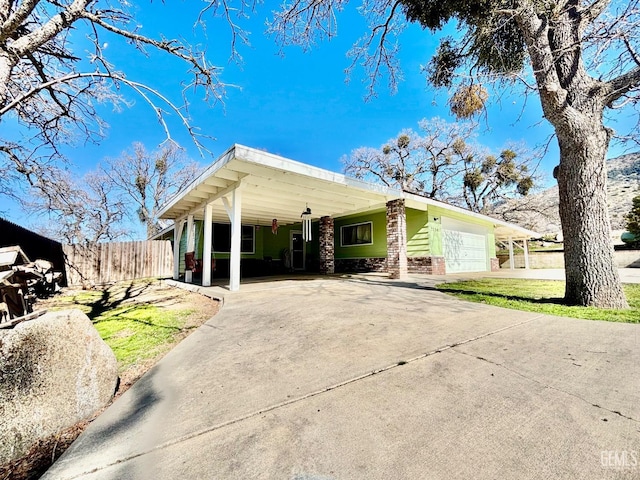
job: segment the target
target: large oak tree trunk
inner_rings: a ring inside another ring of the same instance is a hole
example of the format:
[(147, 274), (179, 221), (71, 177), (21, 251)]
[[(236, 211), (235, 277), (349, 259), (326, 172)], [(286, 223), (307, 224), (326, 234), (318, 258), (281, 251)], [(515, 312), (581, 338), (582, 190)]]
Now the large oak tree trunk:
[(545, 117), (554, 127), (560, 148), (560, 162), (557, 174), (560, 201), (559, 210), (563, 233), (566, 283), (565, 300), (569, 304), (607, 308), (628, 308), (615, 263), (610, 236), (610, 223), (607, 201), (607, 184), (606, 154), (608, 149), (610, 134), (603, 124), (603, 111), (611, 101), (608, 97), (608, 85), (588, 74), (582, 58), (582, 34), (588, 17), (579, 9), (580, 1), (571, 0), (551, 18), (538, 14), (538, 3), (531, 0), (517, 0), (519, 11), (518, 22), (524, 33)]
[(613, 256), (613, 248), (610, 238), (610, 221), (607, 203), (607, 171), (605, 159), (609, 141), (609, 135), (601, 122), (593, 121), (591, 125), (582, 125), (565, 132), (556, 128), (560, 149), (560, 163), (557, 176), (560, 201), (560, 215), (564, 239), (564, 254), (566, 270), (566, 282), (565, 301), (570, 304), (608, 308), (628, 308)]

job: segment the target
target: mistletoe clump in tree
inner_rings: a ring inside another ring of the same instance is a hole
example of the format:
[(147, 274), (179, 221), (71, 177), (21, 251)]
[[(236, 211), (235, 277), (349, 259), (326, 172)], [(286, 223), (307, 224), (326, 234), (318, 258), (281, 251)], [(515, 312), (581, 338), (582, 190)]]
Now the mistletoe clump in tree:
[(462, 191), (465, 204), (470, 210), (482, 213), (488, 213), (490, 207), (498, 201), (507, 199), (516, 194), (520, 196), (526, 196), (534, 185), (534, 180), (529, 171), (528, 163), (517, 162), (517, 153), (510, 149), (504, 149), (499, 156), (488, 155), (480, 159), (471, 158), (465, 161), (464, 168)]

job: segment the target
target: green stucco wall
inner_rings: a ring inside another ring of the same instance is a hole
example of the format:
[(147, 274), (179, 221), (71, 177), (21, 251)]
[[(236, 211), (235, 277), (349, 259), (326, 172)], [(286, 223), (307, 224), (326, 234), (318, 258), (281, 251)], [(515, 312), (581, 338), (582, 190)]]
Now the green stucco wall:
[[(302, 231), (302, 224), (293, 224), (291, 225), (285, 225), (278, 228), (277, 234), (274, 235), (271, 231), (271, 227), (262, 227), (263, 235), (263, 255), (272, 257), (274, 259), (280, 259), (282, 250), (285, 249), (290, 249), (290, 245), (291, 231)], [(319, 257), (319, 226), (318, 222), (312, 222), (312, 241), (306, 243), (306, 254), (307, 258), (312, 257)]]
[[(277, 234), (273, 234), (270, 226), (265, 226), (255, 227), (255, 253), (251, 254), (243, 253), (240, 258), (247, 259), (262, 259), (269, 256), (275, 259), (280, 259), (282, 250), (290, 248), (290, 235), (291, 231), (301, 231), (301, 224), (294, 224), (279, 227)], [(306, 259), (319, 258), (319, 224), (315, 221), (312, 225), (312, 241), (306, 243)], [(202, 258), (204, 246), (204, 222), (195, 219), (195, 244), (196, 258)], [(180, 272), (183, 273), (185, 269), (184, 256), (187, 250), (187, 227), (185, 222), (180, 241)], [(214, 252), (214, 257), (220, 259), (228, 259), (231, 255), (227, 253)]]
[[(378, 210), (370, 213), (337, 218), (334, 221), (334, 231), (335, 247), (334, 258), (338, 259), (361, 258), (378, 258), (387, 256), (386, 233), (386, 210)], [(341, 246), (341, 233), (340, 228), (343, 226), (372, 221), (372, 244), (366, 245)]]
[(487, 238), (488, 244), (488, 254), (490, 258), (493, 258), (497, 256), (496, 251), (496, 244), (495, 237), (494, 233), (489, 233)]
[[(263, 258), (263, 247), (266, 227), (260, 227), (259, 229), (255, 228), (255, 254), (242, 254), (241, 258)], [(195, 219), (195, 246), (196, 258), (202, 258), (204, 247), (204, 222)], [(187, 224), (185, 223), (184, 225), (180, 242), (180, 267), (181, 271), (184, 271), (184, 255), (186, 251), (187, 237)], [(216, 258), (229, 258), (230, 254), (217, 252), (214, 254)], [(268, 229), (270, 235), (270, 226)]]

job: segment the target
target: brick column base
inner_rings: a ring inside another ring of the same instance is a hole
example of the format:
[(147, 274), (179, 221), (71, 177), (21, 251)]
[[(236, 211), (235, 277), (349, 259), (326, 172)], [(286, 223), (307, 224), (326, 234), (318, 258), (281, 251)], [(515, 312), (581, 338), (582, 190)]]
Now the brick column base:
[(446, 266), (444, 257), (440, 256), (426, 256), (424, 257), (408, 257), (408, 272), (413, 273), (432, 275), (446, 275)]

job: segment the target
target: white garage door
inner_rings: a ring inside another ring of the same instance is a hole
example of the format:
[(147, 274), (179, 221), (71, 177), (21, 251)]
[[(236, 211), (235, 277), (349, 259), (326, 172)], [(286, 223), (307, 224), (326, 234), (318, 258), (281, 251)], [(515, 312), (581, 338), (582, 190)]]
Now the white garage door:
[(486, 271), (488, 270), (488, 256), (487, 251), (486, 236), (482, 234), (461, 231), (459, 228), (464, 228), (464, 225), (455, 225), (450, 221), (448, 225), (443, 222), (442, 238), (443, 244), (443, 251), (445, 259), (447, 273)]

